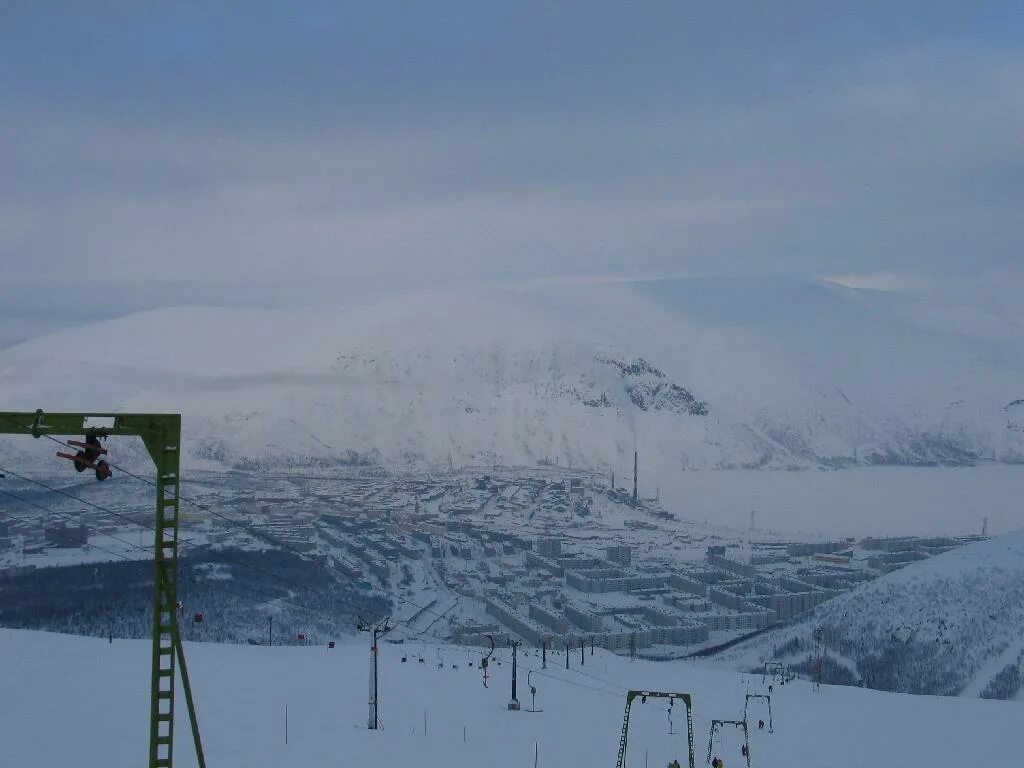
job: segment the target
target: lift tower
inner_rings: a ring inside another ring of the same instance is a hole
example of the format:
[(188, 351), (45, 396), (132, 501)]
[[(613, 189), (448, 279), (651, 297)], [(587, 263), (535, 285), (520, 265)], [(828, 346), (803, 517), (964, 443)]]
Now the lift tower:
[(664, 699), (668, 698), (671, 704), (677, 699), (681, 700), (686, 707), (687, 731), (688, 767), (695, 768), (695, 756), (692, 713), (693, 703), (692, 697), (689, 693), (628, 690), (622, 729), (618, 751), (616, 768), (626, 768), (626, 756), (631, 708), (636, 698), (640, 698), (642, 703), (646, 703), (648, 697)]
[[(175, 668), (177, 664), (187, 705), (198, 765), (205, 768), (205, 761), (182, 644), (176, 609), (177, 600), (181, 415), (175, 414), (45, 413), (39, 410), (32, 412), (0, 412), (0, 434), (30, 435), (34, 437), (79, 436), (88, 432), (100, 436), (140, 436), (156, 467), (156, 505), (154, 551), (154, 574), (150, 716), (149, 768), (171, 768), (173, 757), (175, 683)], [(91, 426), (91, 422), (103, 422), (105, 426)]]

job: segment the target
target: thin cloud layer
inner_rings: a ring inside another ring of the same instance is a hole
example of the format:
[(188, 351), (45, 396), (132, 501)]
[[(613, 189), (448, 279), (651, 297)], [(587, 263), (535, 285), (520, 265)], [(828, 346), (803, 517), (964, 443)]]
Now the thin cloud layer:
[(45, 307), (30, 297), (46, 285), (50, 300), (110, 289), (108, 303), (83, 315), (176, 303), (289, 304), (463, 281), (543, 279), (567, 275), (755, 274), (894, 275), (913, 285), (993, 273), (1015, 279), (1024, 237), (1024, 57), (1005, 26), (1020, 23), (1010, 6), (974, 15), (967, 9), (899, 4), (886, 10), (838, 16), (815, 5), (714, 4), (660, 12), (591, 3), (574, 9), (526, 4), (499, 11), (475, 4), (367, 11), (308, 5), (279, 18), (251, 4), (210, 10), (142, 12), (134, 5), (79, 17), (22, 9), (0, 33), (0, 132), (0, 297), (12, 322), (0, 345), (30, 333), (31, 317)]

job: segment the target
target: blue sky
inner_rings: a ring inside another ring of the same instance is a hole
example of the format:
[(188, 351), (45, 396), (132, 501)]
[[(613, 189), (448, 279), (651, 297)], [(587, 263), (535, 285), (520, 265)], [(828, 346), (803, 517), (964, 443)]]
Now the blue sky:
[(850, 284), (937, 292), (963, 301), (989, 301), (1021, 286), (1024, 222), (1024, 12), (1019, 3), (917, 2), (913, 3), (729, 2), (685, 3), (182, 3), (155, 10), (152, 4), (34, 3), (5, 8), (0, 32), (0, 346), (68, 322), (162, 305), (186, 303), (285, 305), (463, 281), (544, 279), (564, 276), (757, 275), (841, 276)]

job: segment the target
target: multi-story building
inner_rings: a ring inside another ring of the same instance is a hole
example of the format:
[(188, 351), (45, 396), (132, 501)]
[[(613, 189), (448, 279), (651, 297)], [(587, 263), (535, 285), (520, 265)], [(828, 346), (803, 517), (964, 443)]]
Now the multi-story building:
[(560, 557), (562, 553), (562, 543), (560, 539), (547, 537), (549, 538), (538, 538), (536, 542), (535, 549), (538, 555), (545, 557), (554, 558)]
[(627, 545), (615, 545), (606, 548), (606, 557), (608, 561), (622, 566), (627, 568), (631, 566), (632, 562), (632, 548)]

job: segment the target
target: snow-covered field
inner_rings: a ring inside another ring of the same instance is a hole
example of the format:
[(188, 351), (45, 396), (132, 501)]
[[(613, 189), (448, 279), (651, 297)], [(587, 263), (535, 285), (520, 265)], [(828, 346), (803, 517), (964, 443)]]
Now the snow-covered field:
[[(425, 768), (528, 768), (534, 764), (556, 768), (614, 766), (627, 687), (693, 693), (697, 764), (705, 763), (710, 718), (737, 719), (743, 716), (744, 693), (764, 690), (759, 678), (678, 663), (633, 662), (599, 651), (578, 672), (578, 653), (573, 653), (571, 672), (564, 669), (564, 657), (552, 656), (542, 677), (537, 655), (520, 656), (519, 698), (525, 710), (531, 705), (528, 678), (537, 689), (537, 713), (507, 711), (511, 671), (507, 650), (500, 651), (501, 665), (492, 662), (490, 688), (483, 688), (480, 670), (467, 665), (480, 655), (464, 649), (382, 644), (380, 711), (383, 731), (367, 731), (368, 647), (352, 644), (326, 647), (254, 647), (186, 643), (208, 764), (222, 768), (416, 765)], [(115, 641), (0, 629), (0, 764), (13, 767), (69, 764), (113, 768), (140, 765), (147, 753), (149, 642)], [(773, 690), (774, 732), (751, 730), (752, 765), (852, 768), (888, 763), (935, 768), (1016, 764), (1015, 735), (1024, 714), (1019, 703), (900, 695), (826, 686), (819, 691), (800, 681)], [(667, 701), (634, 704), (627, 765), (665, 766), (675, 756), (685, 766), (685, 716), (680, 703), (673, 708), (671, 736)], [(179, 696), (175, 759), (178, 766), (194, 765), (184, 699)], [(714, 751), (731, 766), (742, 763), (737, 732), (727, 731)], [(765, 710), (752, 700), (749, 720), (767, 719)], [(285, 707), (288, 711), (288, 744), (285, 740)]]

